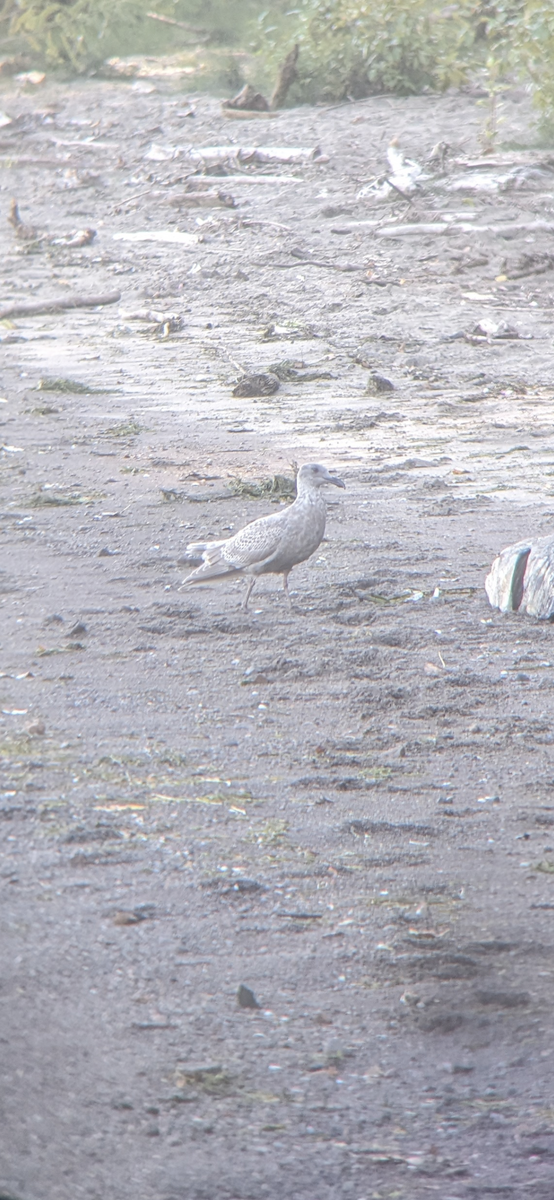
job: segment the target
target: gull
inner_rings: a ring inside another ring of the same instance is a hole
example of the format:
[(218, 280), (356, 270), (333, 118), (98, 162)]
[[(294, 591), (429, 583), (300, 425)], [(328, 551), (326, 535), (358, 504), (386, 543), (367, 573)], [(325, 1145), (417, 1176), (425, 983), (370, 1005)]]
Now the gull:
[(190, 555), (202, 558), (202, 563), (184, 582), (184, 587), (223, 578), (250, 577), (243, 605), (245, 610), (258, 577), (265, 573), (282, 574), (284, 591), (290, 608), (292, 609), (288, 588), (288, 576), (295, 565), (307, 560), (317, 549), (324, 537), (326, 518), (326, 502), (320, 490), (326, 483), (345, 488), (343, 480), (332, 474), (321, 464), (305, 464), (299, 468), (297, 479), (297, 498), (284, 511), (260, 518), (247, 525), (235, 535), (225, 540), (188, 544), (187, 551)]
[(425, 181), (430, 177), (423, 170), (419, 163), (406, 157), (400, 146), (399, 140), (396, 136), (391, 141), (388, 147), (386, 156), (390, 170), (387, 175), (383, 175), (365, 185), (357, 194), (358, 199), (372, 196), (377, 199), (386, 199), (393, 191), (407, 199), (412, 194), (420, 188), (421, 182)]

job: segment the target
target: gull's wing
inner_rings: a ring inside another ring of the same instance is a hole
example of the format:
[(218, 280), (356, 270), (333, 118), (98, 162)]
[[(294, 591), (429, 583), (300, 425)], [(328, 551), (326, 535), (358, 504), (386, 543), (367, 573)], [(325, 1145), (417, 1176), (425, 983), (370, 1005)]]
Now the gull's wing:
[(286, 534), (287, 523), (286, 518), (288, 510), (283, 513), (273, 514), (257, 519), (227, 540), (200, 544), (192, 544), (186, 548), (202, 550), (203, 563), (185, 581), (192, 584), (220, 576), (238, 575), (250, 568), (263, 563), (272, 558), (278, 551)]

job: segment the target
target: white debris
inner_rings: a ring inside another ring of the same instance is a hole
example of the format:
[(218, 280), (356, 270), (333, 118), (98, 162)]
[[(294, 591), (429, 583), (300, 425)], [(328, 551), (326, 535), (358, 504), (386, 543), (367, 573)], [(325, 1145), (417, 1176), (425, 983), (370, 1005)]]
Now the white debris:
[(198, 246), (198, 236), (194, 234), (171, 230), (149, 230), (126, 233), (117, 233), (113, 235), (114, 240), (133, 242), (146, 242), (171, 243), (190, 246)]

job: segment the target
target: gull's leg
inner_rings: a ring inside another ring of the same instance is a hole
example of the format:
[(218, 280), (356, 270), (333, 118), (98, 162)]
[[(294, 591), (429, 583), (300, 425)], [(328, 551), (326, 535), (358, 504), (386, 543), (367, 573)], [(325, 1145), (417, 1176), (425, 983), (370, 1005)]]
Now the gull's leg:
[(248, 585), (247, 591), (242, 606), (246, 612), (248, 607), (248, 602), (257, 580), (257, 576), (252, 576)]
[(286, 597), (290, 611), (293, 611), (292, 604), (288, 588), (288, 577), (291, 572), (287, 571), (283, 573), (283, 587)]

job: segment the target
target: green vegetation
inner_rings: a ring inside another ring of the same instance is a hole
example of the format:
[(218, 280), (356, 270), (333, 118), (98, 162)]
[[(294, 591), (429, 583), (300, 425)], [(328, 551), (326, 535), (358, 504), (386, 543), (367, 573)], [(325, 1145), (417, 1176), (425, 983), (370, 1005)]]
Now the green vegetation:
[(518, 81), (531, 89), (544, 127), (554, 127), (554, 5), (551, 0), (337, 0), (297, 0), (294, 8), (285, 0), (274, 0), (265, 6), (259, 0), (129, 0), (4, 0), (0, 0), (0, 37), (5, 54), (26, 54), (33, 64), (80, 74), (99, 71), (110, 56), (177, 54), (188, 65), (187, 83), (231, 90), (249, 81), (270, 91), (280, 63), (294, 44), (299, 44), (298, 77), (289, 94), (289, 103), (338, 102), (385, 91), (408, 95), (427, 89), (439, 91), (477, 77), (487, 87), (491, 103), (490, 124), (494, 127), (496, 98), (507, 83)]
[(514, 20), (514, 43), (512, 49), (512, 60), (516, 70), (525, 72), (532, 82), (535, 103), (541, 116), (541, 123), (545, 132), (554, 131), (554, 6), (546, 0), (527, 0), (522, 16)]
[[(260, 3), (253, 0), (176, 0), (106, 0), (4, 0), (0, 0), (0, 43), (4, 55), (29, 55), (34, 65), (60, 69), (76, 74), (84, 74), (97, 71), (107, 59), (116, 56), (141, 55), (188, 54), (193, 68), (197, 49), (205, 47), (208, 70), (210, 57), (221, 59), (223, 52), (243, 47), (249, 40), (249, 32), (260, 12)], [(242, 81), (241, 70), (235, 66), (233, 84)], [(152, 18), (152, 12), (167, 20)], [(232, 62), (227, 66), (233, 75)]]
[[(477, 27), (472, 15), (475, 7), (471, 0), (457, 0), (447, 8), (430, 0), (311, 0), (300, 7), (291, 39), (300, 45), (299, 77), (294, 89), (301, 99), (337, 101), (349, 96), (354, 98), (385, 91), (407, 94), (420, 92), (425, 88), (436, 90), (463, 81), (469, 61), (475, 58)], [(266, 38), (269, 53), (277, 59), (281, 56), (282, 24), (262, 16), (260, 23)]]
[(36, 390), (59, 393), (78, 394), (93, 394), (97, 393), (104, 394), (109, 389), (96, 388), (65, 377), (57, 377), (55, 378), (43, 377), (38, 382)]
[(496, 99), (507, 83), (519, 82), (530, 86), (544, 126), (554, 126), (554, 4), (549, 0), (454, 0), (449, 4), (434, 0), (304, 0), (293, 15), (275, 20), (274, 12), (260, 15), (261, 54), (274, 68), (287, 48), (296, 41), (300, 48), (298, 78), (290, 93), (289, 102), (340, 101), (348, 97), (357, 98), (384, 91), (413, 95), (425, 89), (442, 90), (477, 78), (489, 93), (491, 133), (495, 122)]
[(231, 481), (230, 487), (233, 494), (255, 498), (264, 498), (271, 497), (280, 499), (285, 498), (294, 499), (296, 495), (296, 483), (295, 478), (280, 474), (276, 474), (271, 478), (257, 483), (253, 481), (244, 480), (238, 477)]

